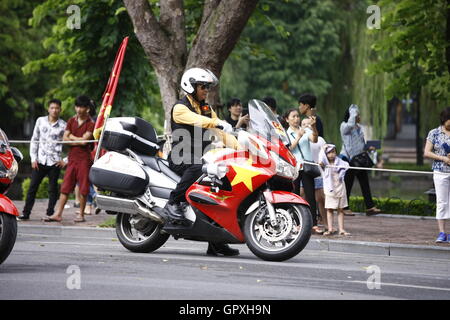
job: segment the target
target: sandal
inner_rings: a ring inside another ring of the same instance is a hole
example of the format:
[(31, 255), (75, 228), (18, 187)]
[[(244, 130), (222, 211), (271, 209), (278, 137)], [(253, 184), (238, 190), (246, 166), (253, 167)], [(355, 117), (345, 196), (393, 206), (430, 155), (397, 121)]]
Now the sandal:
[(41, 220), (45, 222), (61, 222), (62, 220), (55, 219), (51, 217), (43, 217)]
[(328, 236), (332, 235), (337, 231), (335, 230), (329, 230), (323, 233), (324, 236)]
[(313, 226), (312, 228), (312, 232), (313, 230), (316, 234), (320, 234), (320, 235), (324, 233), (324, 230), (317, 226)]
[(351, 236), (351, 233), (344, 231), (340, 231), (339, 234), (341, 236)]
[(85, 217), (76, 217), (74, 220), (75, 223), (79, 223), (87, 221), (83, 218)]
[(355, 215), (349, 208), (348, 210), (344, 210), (344, 216), (355, 216)]
[(381, 213), (381, 210), (375, 207), (371, 208), (367, 210), (366, 211), (366, 215), (369, 216), (375, 215)]

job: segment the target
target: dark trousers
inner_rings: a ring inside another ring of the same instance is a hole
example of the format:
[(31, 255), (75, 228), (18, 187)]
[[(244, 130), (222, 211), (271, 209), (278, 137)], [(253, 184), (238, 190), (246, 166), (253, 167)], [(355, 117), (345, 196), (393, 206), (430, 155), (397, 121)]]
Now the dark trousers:
[(169, 203), (174, 204), (172, 203), (177, 203), (186, 202), (185, 194), (187, 190), (202, 174), (202, 164), (184, 164), (174, 165), (169, 156), (169, 165), (170, 169), (176, 173), (181, 176), (181, 179), (174, 190), (170, 193)]
[(35, 202), (35, 197), (39, 186), (45, 176), (48, 176), (49, 181), (48, 190), (49, 202), (48, 200), (47, 214), (48, 216), (53, 215), (55, 206), (58, 199), (58, 180), (60, 173), (60, 167), (56, 166), (49, 166), (38, 164), (39, 170), (33, 169), (32, 172), (30, 186), (27, 194), (26, 199), (25, 205), (23, 211), (23, 215), (28, 217), (30, 214)]
[(314, 179), (311, 175), (306, 174), (302, 171), (300, 171), (299, 176), (294, 182), (294, 191), (296, 194), (300, 194), (300, 181), (302, 182), (305, 194), (306, 200), (309, 204), (313, 222), (313, 226), (317, 226), (317, 206), (315, 198), (315, 188)]
[(361, 188), (362, 193), (365, 203), (367, 210), (375, 206), (372, 197), (369, 182), (368, 172), (364, 170), (359, 170), (349, 169), (346, 173), (345, 177), (345, 181), (348, 203), (350, 203), (349, 199), (355, 178), (355, 176), (358, 180)]

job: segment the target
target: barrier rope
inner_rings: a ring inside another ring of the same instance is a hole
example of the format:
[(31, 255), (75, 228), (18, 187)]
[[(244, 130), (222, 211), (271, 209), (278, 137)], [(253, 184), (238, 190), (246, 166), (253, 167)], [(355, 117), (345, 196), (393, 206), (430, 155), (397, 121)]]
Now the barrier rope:
[[(436, 174), (450, 175), (450, 172), (427, 171), (404, 170), (394, 169), (369, 168), (361, 167), (353, 167), (351, 166), (347, 167), (341, 166), (327, 165), (327, 167), (336, 168), (344, 168), (356, 170), (374, 171), (383, 172), (407, 173), (416, 174), (423, 174), (432, 175), (438, 173)], [(314, 162), (304, 161), (304, 163), (321, 167), (320, 164)]]
[[(374, 171), (381, 172), (401, 173), (416, 174), (420, 174), (431, 175), (435, 174), (450, 175), (450, 172), (426, 171), (405, 170), (393, 169), (370, 168), (358, 167), (352, 167), (336, 166), (328, 165), (328, 167), (335, 168), (344, 168), (356, 170)], [(78, 143), (75, 141), (70, 141), (48, 140), (33, 141), (31, 140), (9, 140), (10, 144), (26, 144), (37, 143), (42, 144), (46, 143), (57, 144), (65, 144)], [(303, 162), (311, 165), (320, 166), (319, 164), (314, 162), (305, 161)], [(92, 143), (100, 141), (98, 140), (88, 140), (82, 142), (88, 143)], [(164, 136), (158, 136), (159, 139), (164, 138)]]

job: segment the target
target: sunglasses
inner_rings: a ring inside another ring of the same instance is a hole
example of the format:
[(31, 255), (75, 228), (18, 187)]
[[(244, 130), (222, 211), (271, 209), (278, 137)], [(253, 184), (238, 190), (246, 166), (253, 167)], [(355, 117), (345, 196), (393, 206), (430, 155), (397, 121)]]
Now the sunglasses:
[(202, 90), (209, 90), (211, 87), (211, 85), (209, 84), (201, 84), (200, 87)]

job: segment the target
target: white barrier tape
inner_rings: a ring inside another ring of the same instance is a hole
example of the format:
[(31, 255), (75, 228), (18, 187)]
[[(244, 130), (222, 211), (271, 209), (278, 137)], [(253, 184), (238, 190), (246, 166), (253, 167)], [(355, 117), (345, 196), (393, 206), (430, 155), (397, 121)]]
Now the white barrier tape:
[[(428, 171), (424, 171), (404, 170), (390, 169), (370, 168), (358, 167), (354, 167), (348, 166), (350, 167), (328, 165), (327, 167), (336, 168), (344, 168), (357, 170), (374, 171), (385, 172), (404, 173), (419, 174), (423, 174), (432, 175), (436, 173), (437, 174), (450, 175), (450, 173), (440, 172), (434, 171), (436, 172)], [(317, 163), (305, 161), (303, 162), (311, 165), (315, 165), (320, 167), (321, 166)]]
[[(370, 168), (356, 167), (330, 166), (328, 167), (335, 168), (345, 168), (357, 170), (373, 171), (384, 172), (401, 173), (420, 174), (424, 174), (431, 175), (435, 174), (450, 175), (450, 173), (440, 172), (423, 171), (405, 170), (390, 169)], [(64, 144), (77, 143), (74, 141), (57, 141), (53, 140), (43, 141), (19, 140), (9, 140), (10, 144), (15, 144), (38, 143), (47, 143), (60, 144)], [(305, 163), (313, 165), (320, 166), (319, 164), (313, 162), (303, 161)], [(98, 140), (89, 140), (87, 141), (82, 141), (89, 143), (98, 142)], [(164, 136), (158, 136), (159, 138)]]
[(75, 141), (69, 141), (49, 140), (34, 141), (28, 140), (9, 140), (9, 143), (12, 144), (27, 144), (36, 143), (41, 144), (45, 143), (50, 144), (67, 144), (83, 142), (84, 143), (91, 143), (98, 142), (98, 140), (94, 140), (80, 141), (79, 142)]

